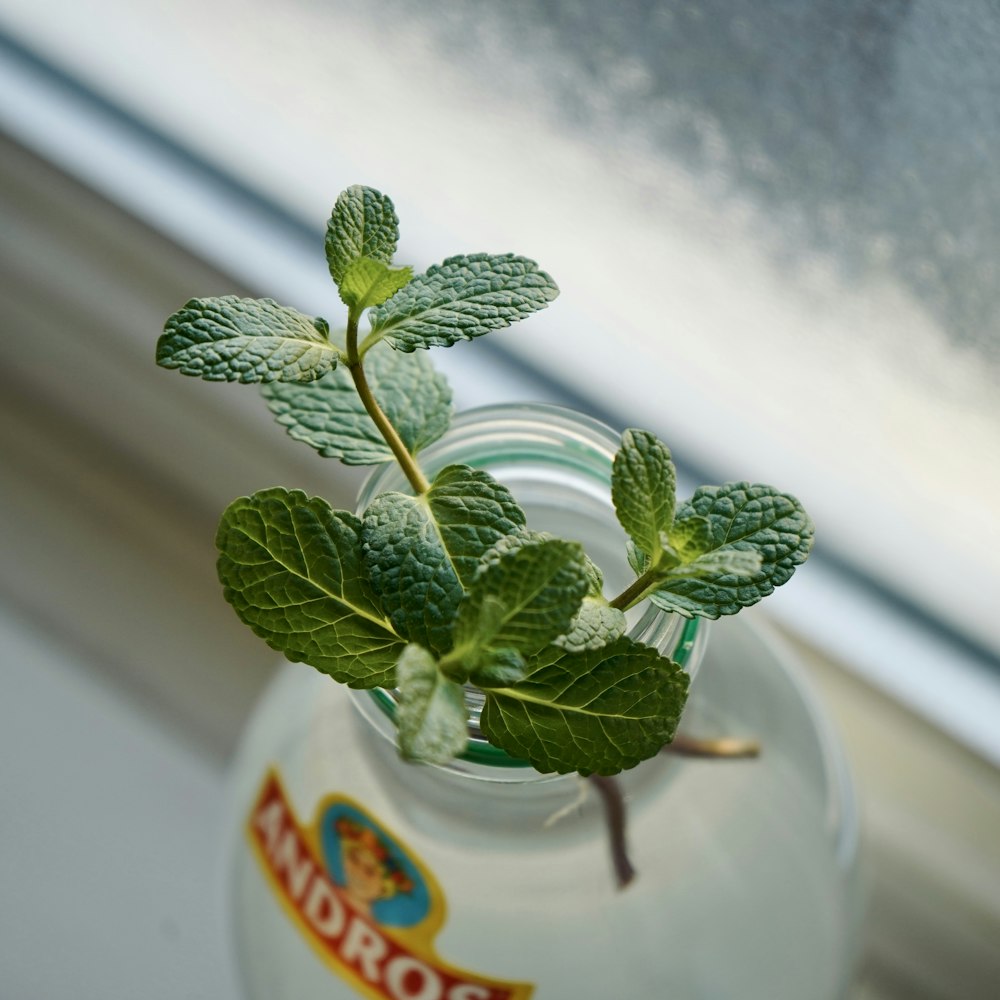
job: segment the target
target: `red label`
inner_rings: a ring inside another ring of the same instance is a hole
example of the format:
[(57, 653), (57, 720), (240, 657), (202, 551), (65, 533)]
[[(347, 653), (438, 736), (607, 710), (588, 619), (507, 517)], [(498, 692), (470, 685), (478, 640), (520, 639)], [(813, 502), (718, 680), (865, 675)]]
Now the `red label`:
[(443, 918), (443, 898), (432, 876), (409, 851), (358, 804), (342, 796), (331, 796), (322, 803), (312, 828), (300, 826), (276, 773), (268, 774), (249, 819), (248, 833), (258, 859), (283, 906), (327, 964), (365, 996), (389, 1000), (528, 1000), (534, 990), (530, 985), (493, 980), (452, 967), (438, 959), (421, 927), (435, 931)]

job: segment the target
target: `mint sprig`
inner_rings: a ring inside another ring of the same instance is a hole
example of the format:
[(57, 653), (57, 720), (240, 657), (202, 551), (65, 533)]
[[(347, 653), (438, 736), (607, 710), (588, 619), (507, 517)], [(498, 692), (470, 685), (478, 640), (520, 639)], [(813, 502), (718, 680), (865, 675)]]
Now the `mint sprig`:
[(519, 255), (478, 253), (452, 257), (420, 274), (393, 264), (400, 231), (393, 201), (374, 189), (357, 185), (338, 196), (327, 226), (324, 252), (346, 314), (343, 333), (331, 338), (327, 323), (275, 302), (226, 296), (191, 300), (168, 319), (157, 345), (157, 364), (211, 381), (257, 382), (275, 417), (296, 440), (349, 465), (397, 461), (412, 492), (382, 492), (359, 517), (299, 491), (273, 488), (236, 500), (225, 510), (217, 533), (218, 571), (226, 598), (243, 621), (274, 648), (353, 687), (396, 688), (399, 749), (406, 759), (442, 763), (463, 752), (467, 743), (466, 691), (481, 690), (481, 730), (491, 742), (543, 771), (613, 774), (655, 754), (672, 738), (686, 697), (688, 676), (674, 661), (626, 636), (626, 610), (645, 600), (676, 614), (714, 618), (754, 603), (787, 580), (812, 547), (813, 525), (797, 500), (771, 487), (741, 483), (699, 489), (689, 501), (677, 504), (675, 471), (669, 449), (647, 430), (628, 429), (612, 465), (611, 500), (628, 537), (627, 560), (636, 577), (619, 595), (606, 596), (602, 573), (577, 542), (534, 533), (512, 493), (486, 472), (461, 465), (446, 466), (429, 481), (419, 466), (418, 453), (447, 432), (452, 412), (450, 389), (425, 352), (505, 328), (547, 306), (559, 294), (554, 280), (533, 261)]
[(764, 484), (735, 483), (698, 489), (691, 499), (675, 508), (676, 473), (667, 447), (646, 431), (627, 430), (613, 464), (612, 493), (619, 520), (629, 536), (628, 559), (638, 578), (610, 604), (624, 610), (647, 598), (662, 609), (689, 617), (719, 618), (753, 605), (786, 581), (811, 551), (814, 529), (810, 518), (796, 498)]
[(769, 485), (741, 482), (702, 487), (678, 509), (678, 520), (682, 523), (694, 518), (704, 518), (708, 528), (698, 547), (703, 549), (695, 558), (675, 568), (663, 578), (649, 597), (658, 607), (690, 617), (695, 615), (710, 618), (733, 614), (758, 602), (790, 579), (795, 569), (807, 559), (813, 543), (814, 526), (798, 499)]

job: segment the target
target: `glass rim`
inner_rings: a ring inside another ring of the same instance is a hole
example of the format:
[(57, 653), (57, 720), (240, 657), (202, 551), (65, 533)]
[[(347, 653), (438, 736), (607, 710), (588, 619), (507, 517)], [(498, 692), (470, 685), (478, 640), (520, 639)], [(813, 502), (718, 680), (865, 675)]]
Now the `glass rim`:
[[(620, 444), (620, 434), (607, 424), (587, 414), (563, 405), (538, 402), (504, 402), (465, 409), (455, 415), (446, 434), (425, 449), (423, 457), (433, 459), (434, 455), (461, 446), (462, 433), (484, 427), (492, 418), (509, 423), (479, 458), (480, 466), (503, 462), (524, 456), (525, 440), (534, 440), (538, 449), (556, 444), (561, 436), (562, 449), (552, 460), (563, 466), (593, 473), (594, 459), (610, 473), (613, 458)], [(687, 668), (702, 627), (699, 618), (684, 618), (650, 605), (629, 632), (644, 636), (660, 616), (679, 618), (683, 623), (669, 656), (683, 668)], [(455, 760), (502, 768), (532, 768), (530, 762), (512, 756), (472, 730), (466, 748)], [(359, 507), (372, 500), (381, 480), (399, 476), (398, 470), (390, 463), (373, 470), (362, 486), (359, 495)], [(376, 688), (365, 691), (380, 713), (396, 726), (397, 701), (391, 689)], [(511, 441), (511, 417), (527, 421), (542, 420), (522, 442)], [(589, 434), (589, 440), (581, 437), (581, 432)], [(565, 447), (572, 441), (578, 447)]]

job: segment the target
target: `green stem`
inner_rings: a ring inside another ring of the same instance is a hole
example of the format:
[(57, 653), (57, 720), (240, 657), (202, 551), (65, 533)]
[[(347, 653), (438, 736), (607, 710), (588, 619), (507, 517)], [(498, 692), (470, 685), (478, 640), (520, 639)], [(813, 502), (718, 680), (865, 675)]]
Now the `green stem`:
[(418, 495), (426, 493), (431, 486), (395, 429), (375, 399), (367, 380), (358, 350), (358, 316), (351, 315), (348, 319), (346, 343), (346, 361), (359, 396), (367, 412), (382, 435), (414, 491)]
[(654, 569), (650, 569), (638, 577), (623, 591), (608, 603), (610, 607), (625, 611), (637, 604), (658, 581), (660, 575)]

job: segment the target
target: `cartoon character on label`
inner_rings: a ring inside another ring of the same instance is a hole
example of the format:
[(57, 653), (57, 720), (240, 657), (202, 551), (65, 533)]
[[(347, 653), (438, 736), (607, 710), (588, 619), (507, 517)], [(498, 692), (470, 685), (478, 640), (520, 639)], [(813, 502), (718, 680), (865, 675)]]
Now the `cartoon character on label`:
[(411, 892), (414, 884), (393, 861), (386, 846), (382, 843), (373, 830), (343, 816), (336, 823), (336, 830), (340, 837), (345, 895), (358, 910), (373, 920), (372, 904), (379, 900), (390, 900), (399, 892)]
[(421, 922), (428, 914), (431, 902), (425, 881), (407, 856), (365, 814), (345, 803), (338, 803), (327, 810), (322, 826), (325, 859), (331, 876), (352, 906), (365, 917), (384, 926), (411, 927)]

